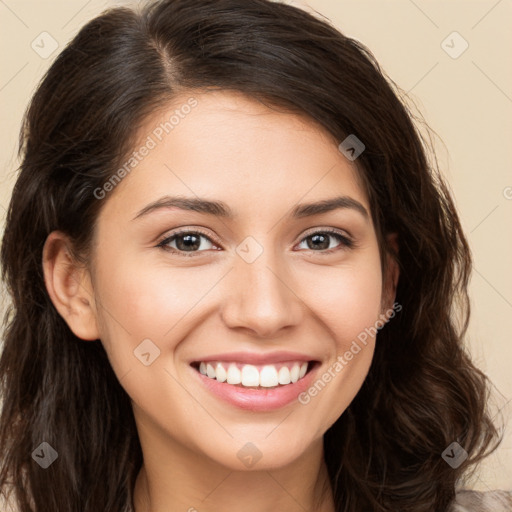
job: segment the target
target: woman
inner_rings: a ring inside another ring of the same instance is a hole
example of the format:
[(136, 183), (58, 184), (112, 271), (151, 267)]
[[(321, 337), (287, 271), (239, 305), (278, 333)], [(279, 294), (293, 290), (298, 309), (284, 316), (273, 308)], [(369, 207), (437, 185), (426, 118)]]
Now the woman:
[(294, 7), (261, 0), (165, 0), (150, 3), (140, 11), (116, 7), (88, 23), (54, 62), (34, 95), (23, 125), (21, 171), (12, 196), (2, 247), (3, 276), (14, 299), (0, 362), (4, 401), (0, 423), (1, 468), (0, 487), (20, 510), (135, 511), (281, 510), (350, 511), (447, 511), (456, 506), (455, 492), (467, 471), (497, 445), (497, 432), (486, 410), (487, 382), (462, 349), (468, 318), (469, 249), (447, 187), (427, 155), (409, 114), (368, 50), (324, 22)]

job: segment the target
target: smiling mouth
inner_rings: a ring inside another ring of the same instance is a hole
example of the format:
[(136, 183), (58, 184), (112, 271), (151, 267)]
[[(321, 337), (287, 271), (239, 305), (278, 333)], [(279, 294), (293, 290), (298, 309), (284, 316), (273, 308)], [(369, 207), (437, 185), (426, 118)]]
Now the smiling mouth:
[(196, 361), (190, 364), (194, 369), (206, 377), (220, 382), (238, 387), (253, 389), (270, 389), (284, 387), (299, 381), (316, 366), (321, 363), (318, 361), (291, 361), (273, 364), (257, 365), (233, 362), (211, 361)]

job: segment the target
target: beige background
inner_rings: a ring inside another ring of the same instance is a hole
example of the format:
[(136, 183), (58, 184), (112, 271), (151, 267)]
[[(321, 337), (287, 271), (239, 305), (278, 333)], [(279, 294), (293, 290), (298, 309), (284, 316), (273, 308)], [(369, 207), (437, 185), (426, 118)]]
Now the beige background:
[[(497, 453), (483, 464), (471, 483), (472, 487), (482, 490), (497, 488), (512, 490), (512, 436), (511, 432), (512, 386), (512, 321), (512, 93), (512, 0), (488, 0), (482, 1), (384, 0), (376, 1), (310, 0), (307, 5), (329, 19), (343, 32), (368, 46), (388, 75), (406, 92), (439, 137), (436, 148), (440, 164), (451, 185), (474, 255), (474, 270), (471, 288), (473, 314), (469, 334), (468, 346), (478, 364), (491, 378), (495, 386), (494, 410), (506, 420), (505, 439)], [(82, 25), (106, 7), (130, 3), (121, 1), (87, 0), (52, 1), (0, 0), (0, 34), (1, 52), (0, 99), (2, 118), (0, 137), (2, 145), (0, 176), (0, 214), (2, 227), (17, 165), (16, 146), (21, 117), (38, 81), (57, 54)], [(58, 44), (58, 49), (45, 59), (32, 49), (32, 41), (46, 37), (45, 49), (51, 48), (49, 36), (39, 35), (47, 31)], [(464, 41), (470, 46), (457, 58), (450, 57), (463, 49)], [(456, 30), (463, 39), (451, 35)], [(300, 0), (286, 2), (302, 4)]]

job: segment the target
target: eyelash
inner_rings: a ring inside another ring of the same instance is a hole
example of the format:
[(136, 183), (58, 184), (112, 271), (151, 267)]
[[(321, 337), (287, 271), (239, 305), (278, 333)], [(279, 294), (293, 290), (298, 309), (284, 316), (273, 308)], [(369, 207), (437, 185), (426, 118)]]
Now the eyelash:
[[(220, 245), (203, 231), (197, 229), (193, 230), (185, 229), (176, 232), (160, 241), (156, 246), (166, 251), (185, 257), (195, 257), (197, 254), (206, 251), (190, 251), (189, 253), (168, 247), (168, 244), (175, 240), (180, 235), (185, 234), (202, 235), (213, 244)], [(319, 253), (324, 255), (328, 255), (343, 249), (343, 247), (348, 249), (352, 248), (356, 245), (353, 240), (337, 231), (332, 229), (321, 229), (308, 234), (302, 238), (299, 244), (305, 240), (317, 234), (327, 234), (336, 238), (341, 242), (341, 246), (331, 249), (316, 251), (310, 249), (310, 251)]]

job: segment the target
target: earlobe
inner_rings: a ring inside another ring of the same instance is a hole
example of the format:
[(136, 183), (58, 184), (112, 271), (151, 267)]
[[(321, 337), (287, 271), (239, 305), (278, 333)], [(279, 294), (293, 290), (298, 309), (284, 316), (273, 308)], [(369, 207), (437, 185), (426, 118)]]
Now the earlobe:
[(53, 231), (47, 238), (43, 250), (42, 263), (46, 288), (54, 306), (76, 336), (84, 340), (97, 340), (99, 336), (92, 284), (88, 270), (75, 261), (69, 248), (71, 243), (68, 237), (63, 232)]

